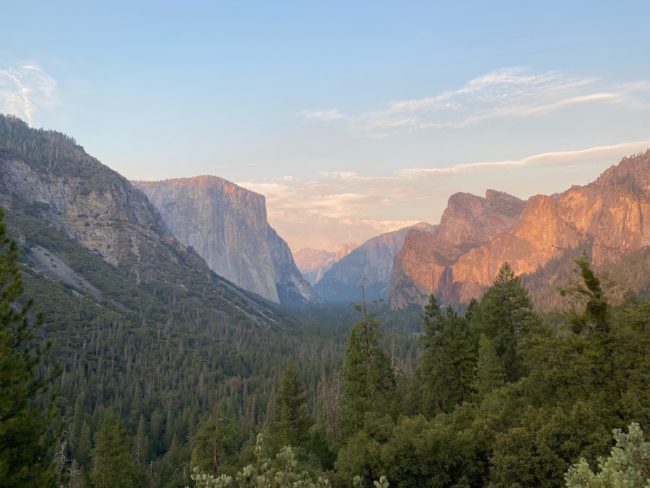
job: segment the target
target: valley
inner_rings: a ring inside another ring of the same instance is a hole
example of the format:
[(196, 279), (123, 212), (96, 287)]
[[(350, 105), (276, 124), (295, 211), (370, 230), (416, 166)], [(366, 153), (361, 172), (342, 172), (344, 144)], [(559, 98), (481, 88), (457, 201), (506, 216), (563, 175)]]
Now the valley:
[[(268, 223), (265, 197), (215, 176), (132, 183), (88, 154), (70, 136), (31, 127), (16, 117), (0, 116), (0, 201), (9, 237), (18, 244), (17, 263), (25, 293), (45, 319), (35, 338), (51, 342), (36, 373), (57, 372), (38, 404), (50, 403), (59, 438), (58, 479), (62, 486), (98, 486), (97, 462), (121, 455), (129, 462), (111, 472), (120, 486), (176, 487), (203, 477), (215, 486), (226, 486), (246, 468), (264, 476), (289, 476), (310, 486), (349, 486), (354, 478), (360, 487), (384, 478), (398, 486), (418, 486), (426, 479), (438, 486), (504, 486), (511, 482), (557, 485), (578, 457), (605, 454), (612, 428), (648, 422), (647, 373), (649, 260), (650, 152), (627, 157), (586, 186), (571, 186), (566, 192), (524, 200), (491, 189), (482, 197), (455, 192), (437, 224), (418, 223), (335, 251), (306, 250), (295, 253)], [(307, 471), (285, 472), (281, 457), (292, 455)], [(527, 459), (539, 450), (555, 454), (529, 466)], [(103, 445), (107, 435), (119, 436), (118, 446)], [(401, 464), (408, 451), (416, 459), (410, 467)], [(568, 448), (561, 439), (573, 435), (579, 442)]]

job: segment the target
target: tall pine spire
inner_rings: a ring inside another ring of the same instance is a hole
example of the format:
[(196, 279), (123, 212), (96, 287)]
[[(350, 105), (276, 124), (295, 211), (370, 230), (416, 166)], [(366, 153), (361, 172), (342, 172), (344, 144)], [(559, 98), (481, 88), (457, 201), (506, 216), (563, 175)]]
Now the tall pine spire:
[(48, 487), (53, 483), (52, 472), (48, 456), (50, 447), (45, 435), (48, 425), (47, 410), (35, 402), (35, 397), (45, 389), (48, 382), (38, 376), (36, 369), (44, 350), (35, 344), (34, 329), (42, 324), (42, 318), (32, 314), (33, 303), (24, 299), (22, 282), (18, 262), (18, 246), (8, 237), (4, 220), (4, 213), (0, 207), (0, 487), (31, 486)]

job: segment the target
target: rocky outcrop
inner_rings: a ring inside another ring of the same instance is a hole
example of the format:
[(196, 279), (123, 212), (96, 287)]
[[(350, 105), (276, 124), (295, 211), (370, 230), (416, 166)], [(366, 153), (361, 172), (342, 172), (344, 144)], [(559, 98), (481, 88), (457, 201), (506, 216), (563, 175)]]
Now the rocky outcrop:
[(434, 226), (424, 223), (420, 223), (413, 226), (380, 235), (367, 241), (334, 264), (317, 284), (314, 288), (325, 301), (334, 303), (341, 302), (359, 301), (360, 297), (359, 287), (363, 282), (367, 300), (373, 300), (387, 297), (388, 285), (395, 255), (400, 250), (409, 231), (417, 229), (423, 232), (430, 232), (434, 230)]
[(294, 258), (299, 269), (307, 281), (313, 285), (317, 284), (331, 267), (335, 263), (339, 261), (355, 249), (358, 246), (354, 244), (346, 244), (335, 252), (323, 250), (318, 250), (306, 248), (298, 251), (294, 254)]
[(197, 252), (215, 272), (243, 288), (273, 301), (289, 304), (318, 302), (316, 295), (297, 269), (288, 246), (268, 224), (265, 200), (263, 196), (218, 177), (210, 176), (150, 182), (133, 182), (136, 186), (145, 192), (149, 199), (159, 211), (166, 226), (177, 239)]
[(453, 280), (453, 266), (464, 254), (489, 240), (512, 226), (525, 206), (523, 201), (506, 193), (488, 190), (484, 198), (465, 193), (456, 193), (449, 198), (448, 205), (441, 218), (440, 225), (432, 232), (411, 231), (406, 237), (403, 247), (395, 258), (389, 286), (389, 305), (394, 308), (401, 308), (413, 303), (424, 304), (433, 290), (444, 302), (454, 302), (459, 292), (459, 284)]
[[(203, 259), (176, 239), (166, 228), (160, 215), (144, 194), (123, 177), (87, 154), (73, 139), (56, 132), (32, 129), (16, 117), (0, 116), (0, 204), (7, 209), (14, 221), (35, 222), (79, 244), (119, 271), (121, 278), (143, 289), (156, 300), (170, 300), (191, 295), (220, 321), (237, 316), (243, 323), (252, 322), (268, 325), (280, 323), (275, 309), (258, 297), (248, 294), (210, 271)], [(46, 275), (98, 300), (103, 296), (98, 279), (90, 280), (85, 277), (91, 270), (85, 269), (81, 257), (75, 270), (57, 255), (58, 249), (50, 249), (47, 241), (43, 238), (38, 246), (26, 239), (24, 246), (27, 261)], [(29, 234), (28, 229), (19, 230), (18, 237)], [(111, 283), (103, 283), (105, 290)]]
[(609, 169), (591, 184), (573, 187), (562, 193), (549, 196), (537, 195), (529, 199), (519, 217), (506, 229), (501, 229), (483, 243), (463, 252), (444, 267), (444, 280), (438, 279), (442, 260), (433, 258), (435, 242), (423, 243), (407, 239), (393, 278), (391, 305), (397, 308), (412, 303), (422, 303), (423, 297), (433, 292), (450, 301), (465, 303), (477, 296), (492, 282), (502, 264), (507, 260), (518, 274), (544, 276), (544, 269), (581, 249), (589, 249), (595, 267), (617, 262), (632, 253), (638, 252), (650, 245), (650, 152), (626, 159)]

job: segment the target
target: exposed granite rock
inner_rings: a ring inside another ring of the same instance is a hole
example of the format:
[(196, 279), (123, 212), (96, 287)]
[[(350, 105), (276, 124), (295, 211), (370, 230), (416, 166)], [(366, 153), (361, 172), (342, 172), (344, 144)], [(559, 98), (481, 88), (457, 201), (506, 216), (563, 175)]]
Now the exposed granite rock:
[(452, 266), (463, 254), (485, 242), (512, 226), (523, 209), (524, 201), (505, 193), (488, 189), (484, 198), (465, 193), (458, 193), (451, 196), (446, 209), (442, 216), (440, 225), (432, 232), (411, 231), (406, 237), (403, 247), (396, 256), (389, 287), (389, 303), (392, 308), (401, 308), (413, 303), (424, 304), (433, 290), (444, 302), (454, 302), (461, 286), (453, 280)]
[(420, 223), (413, 226), (380, 235), (367, 241), (332, 266), (314, 288), (324, 300), (330, 302), (340, 302), (359, 301), (360, 297), (359, 287), (363, 280), (367, 300), (373, 300), (387, 297), (388, 285), (395, 255), (400, 250), (409, 231), (416, 229), (426, 232), (434, 231), (434, 227), (425, 223)]
[(133, 182), (136, 186), (143, 190), (160, 213), (166, 226), (179, 241), (191, 247), (204, 258), (212, 270), (245, 289), (258, 294), (272, 301), (289, 304), (316, 303), (318, 298), (298, 270), (287, 245), (268, 224), (264, 197), (221, 178), (213, 176), (197, 177), (151, 182)]
[(502, 264), (507, 261), (511, 264), (516, 273), (523, 275), (544, 275), (544, 269), (581, 249), (589, 249), (596, 268), (615, 262), (650, 245), (650, 151), (631, 158), (625, 158), (617, 165), (607, 170), (593, 183), (583, 186), (574, 186), (562, 193), (549, 196), (537, 195), (529, 199), (519, 217), (506, 229), (501, 229), (482, 244), (465, 251), (446, 267), (444, 281), (439, 281), (441, 260), (436, 258), (434, 248), (440, 244), (432, 240), (426, 243), (407, 240), (398, 258), (404, 261), (394, 268), (403, 275), (392, 278), (395, 284), (391, 298), (391, 305), (397, 308), (413, 303), (422, 303), (423, 297), (433, 292), (447, 300), (465, 303), (481, 294), (492, 282)]

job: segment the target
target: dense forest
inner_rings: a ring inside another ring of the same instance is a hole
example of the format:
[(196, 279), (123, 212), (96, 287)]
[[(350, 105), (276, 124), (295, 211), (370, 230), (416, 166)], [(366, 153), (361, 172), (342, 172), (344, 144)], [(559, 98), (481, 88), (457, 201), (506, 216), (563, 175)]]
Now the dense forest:
[(36, 275), (22, 262), (19, 247), (11, 241), (3, 224), (0, 228), (0, 384), (0, 486), (131, 487), (311, 487), (326, 486), (389, 487), (572, 487), (645, 486), (650, 475), (650, 444), (643, 440), (650, 418), (650, 300), (629, 294), (617, 305), (610, 304), (606, 281), (593, 272), (587, 255), (578, 256), (573, 284), (560, 292), (571, 306), (566, 311), (538, 314), (520, 280), (505, 263), (491, 288), (461, 311), (441, 306), (433, 295), (424, 310), (389, 312), (380, 304), (295, 312), (283, 327), (249, 330), (235, 324), (211, 324), (189, 307), (178, 307), (173, 316), (163, 316), (155, 304), (144, 301), (138, 316), (74, 296), (74, 291)]

